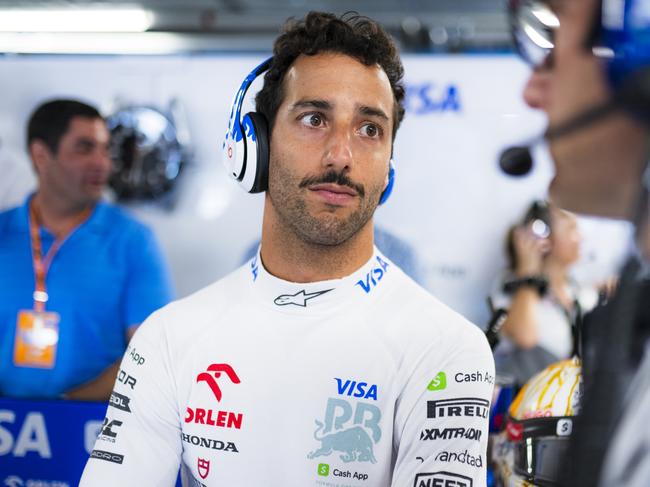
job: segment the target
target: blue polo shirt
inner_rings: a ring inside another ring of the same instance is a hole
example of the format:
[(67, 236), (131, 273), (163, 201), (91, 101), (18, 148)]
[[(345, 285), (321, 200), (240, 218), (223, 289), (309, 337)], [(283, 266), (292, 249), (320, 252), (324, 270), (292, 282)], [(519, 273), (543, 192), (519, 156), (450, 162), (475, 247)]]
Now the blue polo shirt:
[[(123, 355), (126, 347), (126, 332), (130, 326), (139, 324), (152, 312), (168, 303), (173, 297), (171, 279), (158, 245), (151, 231), (118, 208), (102, 202), (98, 203), (89, 218), (72, 233), (55, 255), (46, 278), (46, 285), (49, 298), (46, 309), (60, 314), (59, 338), (54, 369), (18, 367), (13, 364), (14, 341), (18, 311), (33, 309), (33, 294), (35, 286), (28, 222), (30, 196), (22, 206), (0, 213), (0, 395), (16, 397), (51, 398), (94, 378)], [(46, 229), (40, 228), (44, 255), (56, 239)]]

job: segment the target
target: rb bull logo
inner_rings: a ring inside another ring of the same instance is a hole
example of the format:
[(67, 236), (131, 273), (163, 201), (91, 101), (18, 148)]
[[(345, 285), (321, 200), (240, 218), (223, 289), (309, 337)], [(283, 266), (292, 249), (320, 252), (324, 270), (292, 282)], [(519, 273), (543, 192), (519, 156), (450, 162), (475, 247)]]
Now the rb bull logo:
[[(320, 447), (308, 454), (309, 459), (331, 455), (334, 451), (342, 452), (340, 459), (347, 463), (355, 461), (377, 463), (373, 451), (373, 445), (378, 443), (381, 438), (381, 431), (379, 424), (381, 417), (381, 410), (375, 405), (363, 403), (357, 403), (353, 413), (353, 409), (349, 402), (335, 398), (329, 398), (326, 409), (324, 423), (316, 420), (317, 429), (314, 433), (314, 438), (321, 443)], [(366, 430), (371, 431), (370, 436)]]
[(210, 469), (210, 461), (205, 459), (199, 458), (197, 460), (197, 464), (198, 472), (200, 476), (202, 479), (206, 479), (209, 473)]

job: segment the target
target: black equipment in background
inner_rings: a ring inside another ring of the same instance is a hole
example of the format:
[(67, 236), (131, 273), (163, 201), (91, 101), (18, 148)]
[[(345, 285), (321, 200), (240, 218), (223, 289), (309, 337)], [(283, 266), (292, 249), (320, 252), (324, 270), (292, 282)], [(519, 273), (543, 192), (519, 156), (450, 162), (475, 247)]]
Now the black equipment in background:
[(109, 180), (109, 184), (115, 194), (118, 201), (149, 200), (157, 199), (170, 192), (175, 185), (184, 167), (190, 159), (189, 143), (185, 140), (186, 136), (178, 126), (178, 122), (173, 115), (174, 101), (167, 112), (148, 106), (127, 106), (119, 109), (107, 118), (107, 125), (111, 134), (110, 153), (113, 164), (113, 172)]

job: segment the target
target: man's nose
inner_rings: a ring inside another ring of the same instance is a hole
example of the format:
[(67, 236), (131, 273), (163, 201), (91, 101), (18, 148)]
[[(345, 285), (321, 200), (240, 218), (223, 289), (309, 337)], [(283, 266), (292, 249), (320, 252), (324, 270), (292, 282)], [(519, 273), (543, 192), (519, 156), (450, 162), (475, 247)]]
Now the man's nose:
[(99, 149), (93, 154), (92, 160), (94, 168), (105, 170), (110, 170), (112, 166), (112, 161), (109, 154), (107, 150)]
[(323, 157), (323, 165), (328, 168), (338, 170), (349, 169), (353, 161), (352, 140), (352, 136), (348, 129), (344, 127), (335, 127), (330, 133), (326, 142), (325, 151)]

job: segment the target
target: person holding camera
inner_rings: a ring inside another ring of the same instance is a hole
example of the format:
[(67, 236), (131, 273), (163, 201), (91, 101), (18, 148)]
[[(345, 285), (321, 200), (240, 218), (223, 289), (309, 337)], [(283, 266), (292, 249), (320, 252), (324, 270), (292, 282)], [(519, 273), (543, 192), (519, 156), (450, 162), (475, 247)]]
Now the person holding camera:
[(513, 376), (518, 383), (522, 384), (531, 376), (551, 363), (568, 358), (573, 354), (576, 329), (584, 311), (593, 308), (597, 301), (597, 292), (591, 288), (581, 288), (570, 276), (571, 266), (579, 259), (581, 238), (575, 215), (543, 201), (536, 201), (529, 208), (522, 222), (509, 230), (506, 243), (509, 266), (496, 291), (491, 298), (493, 307), (507, 310), (507, 316), (501, 327), (500, 332), (503, 343), (497, 350), (497, 367)]

